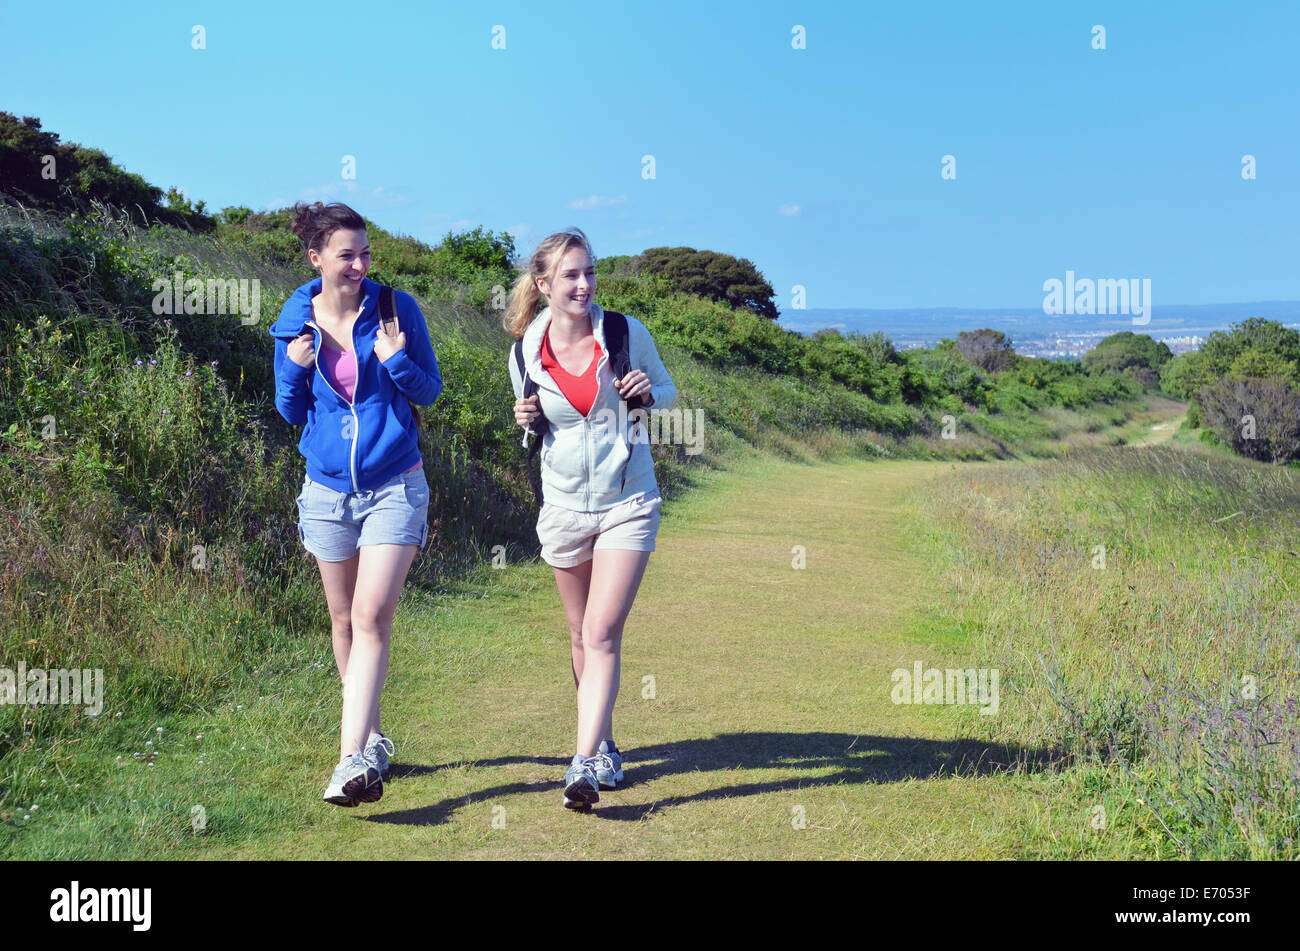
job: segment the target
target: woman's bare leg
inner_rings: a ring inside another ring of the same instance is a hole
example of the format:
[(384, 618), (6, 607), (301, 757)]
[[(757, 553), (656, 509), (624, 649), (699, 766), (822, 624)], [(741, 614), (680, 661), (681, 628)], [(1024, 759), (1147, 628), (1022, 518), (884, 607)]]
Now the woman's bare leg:
[(389, 662), (391, 625), (400, 593), (419, 546), (416, 545), (364, 545), (360, 550), (351, 610), (352, 641), (346, 669), (341, 737), (341, 757), (363, 748), (370, 731), (378, 728), (380, 697)]
[(575, 659), (575, 671), (578, 676), (578, 709), (577, 754), (584, 756), (594, 756), (602, 739), (612, 735), (612, 713), (619, 686), (621, 641), (625, 622), (630, 611), (649, 559), (650, 552), (623, 550), (596, 550), (592, 559), (589, 588), (581, 626), (582, 666), (579, 672)]
[(333, 650), (341, 681), (346, 678), (347, 664), (352, 642), (351, 610), (359, 560), (359, 555), (345, 561), (331, 562), (317, 559), (331, 619)]
[(580, 682), (584, 662), (583, 652), (582, 627), (587, 601), (593, 562), (589, 560), (579, 565), (567, 568), (553, 567), (554, 574), (564, 608), (571, 635), (571, 663), (576, 688)]

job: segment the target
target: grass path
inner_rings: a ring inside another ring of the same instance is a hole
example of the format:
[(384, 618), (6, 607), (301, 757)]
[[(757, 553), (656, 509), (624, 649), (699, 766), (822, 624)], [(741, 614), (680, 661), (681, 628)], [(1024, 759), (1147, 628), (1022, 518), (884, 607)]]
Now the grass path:
[(1186, 418), (1186, 412), (1174, 418), (1165, 420), (1151, 425), (1149, 435), (1133, 444), (1138, 445), (1158, 445), (1172, 440), (1176, 432)]
[[(1031, 776), (1000, 773), (1015, 752), (978, 740), (978, 708), (894, 705), (889, 672), (917, 661), (943, 667), (950, 658), (907, 623), (926, 603), (925, 564), (901, 531), (900, 512), (906, 493), (951, 464), (906, 462), (803, 464), (750, 460), (670, 508), (626, 634), (616, 734), (627, 758), (625, 784), (585, 816), (562, 809), (558, 784), (573, 743), (573, 694), (558, 595), (544, 564), (520, 564), (493, 573), (491, 588), (439, 608), (398, 611), (392, 676), (385, 694), (386, 729), (397, 741), (396, 775), (379, 803), (346, 811), (319, 803), (337, 727), (334, 696), (279, 710), (280, 770), (249, 777), (276, 816), (272, 830), (223, 846), (216, 835), (198, 853), (214, 857), (302, 858), (617, 857), (624, 858), (1009, 857), (1023, 854), (1038, 805)], [(214, 832), (231, 819), (214, 805), (209, 818)], [(283, 733), (305, 738), (311, 726), (320, 737), (283, 746)], [(792, 568), (794, 546), (805, 548), (806, 568)]]

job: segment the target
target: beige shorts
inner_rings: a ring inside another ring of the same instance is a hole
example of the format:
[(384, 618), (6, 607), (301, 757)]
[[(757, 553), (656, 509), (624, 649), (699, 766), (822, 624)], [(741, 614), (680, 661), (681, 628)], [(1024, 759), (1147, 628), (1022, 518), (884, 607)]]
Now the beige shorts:
[(657, 491), (635, 496), (606, 510), (595, 512), (578, 512), (545, 502), (539, 513), (537, 533), (542, 546), (542, 559), (554, 567), (573, 567), (592, 559), (596, 549), (654, 551), (663, 499)]

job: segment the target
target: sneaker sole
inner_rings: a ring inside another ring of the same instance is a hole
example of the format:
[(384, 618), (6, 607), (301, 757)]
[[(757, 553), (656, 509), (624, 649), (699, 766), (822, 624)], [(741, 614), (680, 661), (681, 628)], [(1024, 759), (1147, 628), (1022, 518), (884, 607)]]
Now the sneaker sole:
[(586, 810), (599, 801), (599, 795), (597, 790), (590, 787), (586, 782), (578, 781), (566, 786), (563, 796), (563, 803), (566, 808), (576, 810)]
[(343, 785), (343, 793), (358, 803), (372, 803), (380, 800), (383, 793), (383, 783), (376, 769), (370, 768), (362, 775), (355, 777)]
[(332, 804), (344, 807), (354, 807), (358, 804), (355, 800), (345, 795), (337, 795), (333, 796), (326, 796), (323, 801), (328, 804)]

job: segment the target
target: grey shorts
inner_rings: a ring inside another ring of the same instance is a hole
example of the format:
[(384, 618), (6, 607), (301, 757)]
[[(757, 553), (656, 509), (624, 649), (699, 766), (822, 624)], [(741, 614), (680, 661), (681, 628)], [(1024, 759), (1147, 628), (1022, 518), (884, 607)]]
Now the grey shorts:
[(386, 544), (424, 546), (427, 539), (427, 513), (431, 494), (422, 467), (398, 475), (375, 489), (356, 493), (342, 493), (305, 476), (302, 490), (297, 500), (299, 515), (299, 535), (308, 552), (327, 562), (345, 561), (357, 555), (360, 546)]
[(606, 510), (594, 512), (578, 512), (545, 501), (539, 513), (537, 532), (542, 548), (542, 559), (554, 567), (573, 567), (593, 559), (594, 550), (603, 549), (653, 552), (661, 515), (662, 499), (658, 491), (635, 496)]

